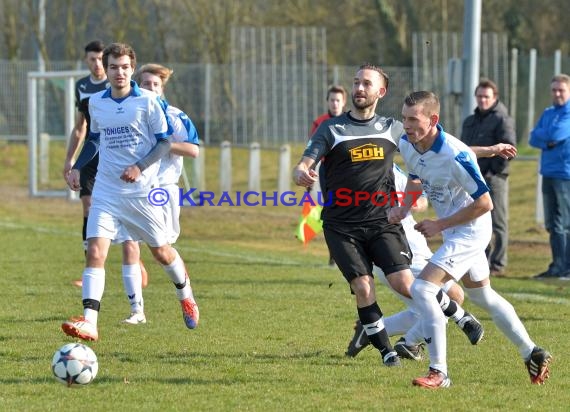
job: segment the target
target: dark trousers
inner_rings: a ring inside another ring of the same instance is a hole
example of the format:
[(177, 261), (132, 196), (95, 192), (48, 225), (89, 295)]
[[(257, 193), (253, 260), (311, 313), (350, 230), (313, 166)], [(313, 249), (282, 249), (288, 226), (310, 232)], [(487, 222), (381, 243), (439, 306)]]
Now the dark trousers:
[(486, 175), (485, 180), (490, 189), (490, 194), (494, 207), (491, 213), (492, 219), (492, 223), (493, 237), (486, 251), (490, 267), (493, 269), (503, 270), (507, 265), (508, 261), (507, 257), (508, 241), (509, 234), (508, 229), (508, 200), (509, 196), (508, 177), (503, 175)]

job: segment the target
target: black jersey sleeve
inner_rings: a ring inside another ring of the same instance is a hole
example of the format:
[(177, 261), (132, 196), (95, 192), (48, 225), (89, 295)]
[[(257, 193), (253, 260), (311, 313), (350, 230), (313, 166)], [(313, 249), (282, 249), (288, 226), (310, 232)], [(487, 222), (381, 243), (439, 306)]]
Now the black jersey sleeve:
[(315, 160), (320, 159), (328, 153), (332, 148), (332, 143), (334, 139), (331, 135), (327, 123), (329, 122), (325, 122), (320, 125), (310, 139), (304, 152), (302, 156), (311, 158)]

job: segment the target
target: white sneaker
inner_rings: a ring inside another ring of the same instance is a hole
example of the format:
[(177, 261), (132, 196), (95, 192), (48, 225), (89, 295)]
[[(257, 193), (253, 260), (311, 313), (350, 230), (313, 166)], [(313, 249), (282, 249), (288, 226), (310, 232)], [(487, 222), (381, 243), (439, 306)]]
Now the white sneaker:
[(128, 317), (121, 322), (123, 323), (135, 325), (140, 324), (145, 324), (146, 322), (146, 318), (143, 312), (132, 312), (129, 317)]

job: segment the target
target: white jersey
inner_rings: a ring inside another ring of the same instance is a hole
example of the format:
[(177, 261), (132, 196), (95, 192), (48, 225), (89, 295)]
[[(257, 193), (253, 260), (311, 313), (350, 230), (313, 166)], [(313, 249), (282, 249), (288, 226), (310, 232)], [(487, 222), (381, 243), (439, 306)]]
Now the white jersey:
[[(425, 237), (418, 231), (414, 227), (417, 223), (410, 212), (408, 215), (401, 222), (405, 232), (407, 240), (413, 255), (413, 261), (419, 263), (422, 269), (428, 259), (433, 255), (428, 245)], [(407, 181), (407, 175), (394, 163), (393, 168), (396, 191), (401, 192), (405, 192)]]
[[(172, 142), (184, 142), (199, 145), (199, 140), (197, 130), (188, 116), (181, 110), (173, 106), (168, 105), (166, 109), (166, 113), (172, 129)], [(172, 184), (177, 185), (183, 168), (183, 156), (169, 153), (161, 159), (161, 163), (159, 171), (159, 183), (161, 187)]]
[(95, 94), (89, 100), (89, 112), (91, 117), (90, 136), (99, 140), (99, 165), (92, 196), (114, 196), (119, 195), (131, 197), (147, 196), (150, 189), (158, 184), (158, 170), (161, 162), (156, 162), (143, 171), (138, 180), (133, 183), (125, 182), (119, 178), (127, 167), (133, 165), (146, 156), (157, 143), (157, 141), (168, 137), (168, 125), (166, 117), (158, 97), (155, 93), (139, 88), (135, 82), (131, 81), (132, 92), (125, 98), (116, 100), (111, 97), (111, 88)]
[[(473, 151), (466, 145), (455, 137), (444, 132), (440, 125), (437, 125), (439, 133), (431, 148), (424, 153), (419, 153), (405, 136), (400, 140), (399, 148), (411, 178), (420, 179), (424, 190), (438, 217), (443, 218), (450, 216), (471, 203), (489, 190), (482, 176)], [(473, 236), (478, 230), (487, 231), (486, 227), (491, 225), (491, 216), (488, 212), (478, 218), (465, 224), (452, 227), (441, 232), (445, 240), (447, 235), (463, 233)]]

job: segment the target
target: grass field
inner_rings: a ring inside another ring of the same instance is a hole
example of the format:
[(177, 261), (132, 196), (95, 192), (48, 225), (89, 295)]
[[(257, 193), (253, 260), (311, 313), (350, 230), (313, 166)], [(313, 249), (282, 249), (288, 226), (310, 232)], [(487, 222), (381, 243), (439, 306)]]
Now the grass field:
[[(428, 362), (407, 362), (399, 369), (382, 367), (376, 352), (368, 348), (353, 360), (344, 356), (355, 316), (354, 303), (339, 272), (326, 266), (327, 252), (321, 236), (304, 249), (292, 235), (300, 211), (294, 207), (207, 207), (183, 208), (181, 220), (183, 229), (177, 248), (186, 260), (201, 313), (201, 325), (192, 332), (185, 328), (172, 286), (146, 249), (143, 253), (151, 278), (144, 295), (148, 324), (130, 327), (119, 323), (130, 312), (120, 278), (120, 248), (113, 247), (107, 266), (107, 283), (100, 316), (100, 341), (89, 344), (99, 357), (100, 371), (95, 381), (87, 387), (71, 390), (53, 380), (50, 369), (51, 356), (58, 347), (73, 340), (62, 334), (59, 324), (70, 316), (81, 314), (81, 291), (71, 286), (71, 280), (80, 277), (84, 263), (80, 240), (81, 204), (53, 198), (28, 198), (25, 145), (0, 145), (0, 352), (0, 411), (111, 410), (171, 411), (281, 411), (404, 411), (567, 410), (570, 403), (570, 365), (569, 359), (570, 282), (537, 282), (529, 277), (545, 269), (551, 257), (545, 232), (534, 223), (535, 161), (514, 161), (511, 182), (511, 240), (508, 278), (493, 279), (494, 287), (514, 305), (534, 340), (554, 353), (551, 379), (543, 386), (532, 386), (516, 349), (501, 335), (487, 315), (466, 300), (465, 307), (475, 313), (486, 327), (485, 339), (474, 348), (454, 325), (449, 327), (448, 364), (453, 385), (449, 390), (431, 391), (411, 387), (411, 380), (427, 371)], [(403, 307), (383, 286), (378, 289), (379, 302), (388, 315)], [(263, 163), (266, 189), (277, 175), (274, 159)], [(247, 168), (240, 166), (232, 176), (236, 187), (246, 187)], [(217, 173), (216, 149), (208, 149), (212, 175)], [(233, 165), (246, 164), (238, 152)], [(60, 170), (54, 167), (50, 174), (55, 183)], [(62, 148), (54, 150), (54, 157), (64, 158)], [(211, 178), (209, 190), (217, 190), (215, 177)], [(294, 162), (302, 149), (294, 149)]]

